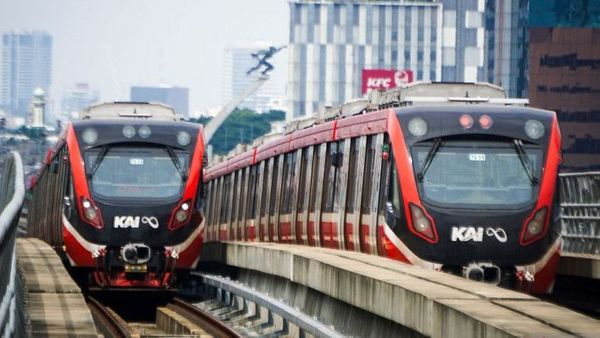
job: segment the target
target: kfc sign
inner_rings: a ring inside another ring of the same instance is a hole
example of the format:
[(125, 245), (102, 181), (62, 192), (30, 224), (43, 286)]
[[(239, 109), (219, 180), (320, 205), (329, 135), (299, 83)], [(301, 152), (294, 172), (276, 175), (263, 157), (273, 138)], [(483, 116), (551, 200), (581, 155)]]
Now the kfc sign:
[(371, 90), (376, 89), (384, 90), (397, 87), (403, 84), (409, 83), (413, 81), (413, 72), (410, 70), (397, 70), (375, 69), (362, 69), (362, 87), (361, 91), (363, 95)]

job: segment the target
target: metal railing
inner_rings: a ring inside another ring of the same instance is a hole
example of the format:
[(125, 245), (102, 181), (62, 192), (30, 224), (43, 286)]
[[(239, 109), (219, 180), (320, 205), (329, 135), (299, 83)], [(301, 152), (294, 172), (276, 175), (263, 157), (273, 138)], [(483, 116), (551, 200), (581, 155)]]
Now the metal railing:
[(562, 251), (568, 253), (596, 255), (600, 255), (600, 172), (590, 172), (586, 173), (560, 174), (560, 206), (561, 210), (560, 215), (561, 233), (563, 238)]
[(23, 171), (23, 166), (20, 155), (16, 152), (12, 152), (0, 158), (0, 267), (0, 337), (19, 337), (26, 336), (24, 314), (24, 307), (22, 301), (22, 291), (16, 271), (16, 254), (15, 250), (17, 226), (25, 194)]

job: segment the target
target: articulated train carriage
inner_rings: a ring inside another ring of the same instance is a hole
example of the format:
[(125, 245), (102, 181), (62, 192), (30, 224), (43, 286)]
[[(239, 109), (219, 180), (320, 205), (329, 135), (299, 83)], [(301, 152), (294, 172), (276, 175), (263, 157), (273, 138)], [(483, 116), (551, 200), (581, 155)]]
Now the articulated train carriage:
[(56, 146), (48, 152), (43, 166), (32, 185), (28, 209), (29, 233), (46, 241), (63, 253), (73, 270), (87, 276), (92, 287), (107, 288), (168, 288), (174, 283), (177, 273), (184, 273), (197, 265), (203, 240), (204, 219), (202, 211), (203, 198), (201, 188), (204, 145), (201, 125), (183, 122), (171, 108), (163, 105), (143, 103), (112, 103), (93, 106), (83, 113), (80, 119), (69, 124)]
[(467, 276), (472, 279), (516, 287), (537, 293), (549, 292), (552, 288), (559, 257), (559, 236), (553, 220), (557, 215), (557, 172), (560, 160), (560, 133), (554, 112), (525, 107), (525, 100), (507, 99), (502, 89), (488, 84), (465, 84), (419, 83), (385, 93), (374, 92), (370, 99), (351, 103), (329, 110), (323, 121), (305, 128), (298, 127), (282, 137), (208, 168), (205, 173), (207, 188), (207, 241), (236, 240), (280, 242), (358, 251), (390, 257), (407, 263)]

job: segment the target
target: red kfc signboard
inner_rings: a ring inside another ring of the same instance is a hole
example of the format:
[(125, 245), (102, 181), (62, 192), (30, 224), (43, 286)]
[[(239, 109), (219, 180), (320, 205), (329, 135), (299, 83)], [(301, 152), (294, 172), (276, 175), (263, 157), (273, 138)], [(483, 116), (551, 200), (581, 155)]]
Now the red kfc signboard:
[(377, 89), (384, 90), (394, 88), (413, 81), (413, 72), (410, 70), (399, 70), (377, 69), (362, 69), (362, 86), (361, 90), (362, 94), (367, 94), (370, 90)]

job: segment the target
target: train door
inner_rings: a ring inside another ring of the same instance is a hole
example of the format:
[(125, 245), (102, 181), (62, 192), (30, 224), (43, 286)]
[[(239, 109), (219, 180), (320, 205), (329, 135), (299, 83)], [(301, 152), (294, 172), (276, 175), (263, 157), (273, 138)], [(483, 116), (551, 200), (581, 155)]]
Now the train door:
[(360, 233), (360, 210), (362, 191), (362, 186), (365, 163), (366, 136), (355, 138), (346, 141), (345, 147), (348, 147), (347, 156), (348, 166), (347, 164), (346, 195), (345, 207), (343, 211), (345, 217), (342, 224), (344, 225), (344, 235), (345, 249), (355, 251), (360, 250), (359, 231)]
[(378, 214), (380, 183), (382, 168), (382, 158), (383, 134), (378, 134), (374, 135), (369, 135), (366, 140), (365, 168), (364, 169), (361, 205), (361, 213), (360, 220), (361, 224), (360, 239), (360, 246), (362, 252), (373, 254), (377, 254), (378, 250), (377, 239), (379, 218)]
[(321, 212), (323, 192), (323, 184), (325, 172), (325, 159), (327, 155), (327, 144), (325, 143), (314, 146), (314, 153), (315, 153), (312, 165), (312, 180), (310, 189), (309, 214), (307, 225), (307, 240), (309, 245), (314, 246), (321, 246), (320, 230), (321, 220)]
[(298, 185), (298, 197), (295, 210), (296, 216), (296, 244), (308, 245), (308, 240), (307, 231), (309, 216), (309, 204), (311, 193), (311, 187), (313, 184), (313, 169), (314, 147), (312, 146), (306, 148), (300, 149), (299, 158), (300, 169)]
[(342, 247), (340, 241), (343, 237), (339, 227), (339, 217), (338, 213), (339, 209), (339, 202), (337, 198), (340, 194), (343, 159), (344, 154), (342, 153), (343, 147), (343, 142), (331, 142), (326, 144), (327, 147), (326, 156), (324, 160), (325, 167), (324, 168), (323, 191), (321, 214), (321, 225), (320, 230), (321, 242), (321, 246), (331, 248), (338, 248)]
[(293, 199), (295, 194), (296, 158), (297, 152), (291, 152), (279, 157), (283, 160), (282, 165), (281, 196), (279, 206), (278, 222), (279, 226), (279, 241), (286, 243), (293, 243), (292, 216), (292, 212), (294, 203)]

